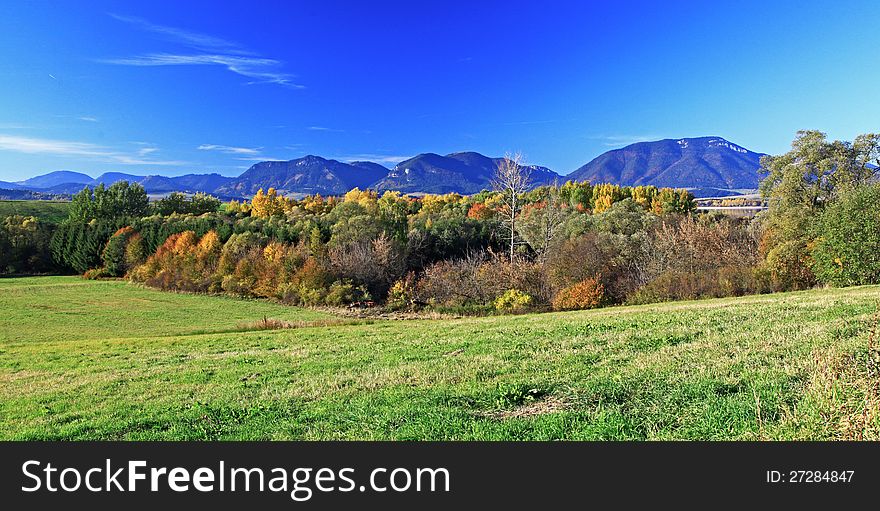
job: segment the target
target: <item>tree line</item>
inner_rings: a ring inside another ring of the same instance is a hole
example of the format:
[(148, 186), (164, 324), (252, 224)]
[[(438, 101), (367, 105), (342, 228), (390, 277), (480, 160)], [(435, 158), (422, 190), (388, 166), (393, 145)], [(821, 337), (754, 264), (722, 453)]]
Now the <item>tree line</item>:
[(880, 159), (877, 134), (862, 135), (852, 142), (830, 141), (820, 131), (799, 132), (788, 154), (763, 158), (761, 192), (770, 209), (751, 220), (695, 212), (693, 197), (685, 190), (570, 182), (531, 189), (527, 167), (518, 156), (507, 156), (500, 165), (491, 189), (472, 196), (449, 194), (413, 197), (355, 189), (340, 197), (285, 198), (273, 189), (259, 191), (250, 201), (223, 203), (209, 196), (176, 194), (151, 204), (140, 186), (124, 183), (84, 190), (72, 200), (69, 219), (54, 227), (32, 218), (7, 217), (0, 232), (0, 268), (14, 273), (69, 271), (92, 277), (124, 277), (161, 289), (266, 297), (294, 304), (339, 306), (359, 302), (378, 302), (391, 309), (422, 308), (468, 312), (587, 308), (613, 304), (738, 295), (807, 288), (820, 284), (849, 285), (880, 282), (880, 197), (876, 176)]

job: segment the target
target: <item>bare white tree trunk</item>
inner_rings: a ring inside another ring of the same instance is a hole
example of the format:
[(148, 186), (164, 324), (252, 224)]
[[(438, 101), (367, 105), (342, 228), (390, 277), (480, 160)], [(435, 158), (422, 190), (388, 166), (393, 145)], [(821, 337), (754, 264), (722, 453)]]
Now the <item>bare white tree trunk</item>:
[(559, 188), (558, 183), (554, 183), (552, 186), (548, 187), (543, 214), (541, 218), (542, 222), (541, 229), (541, 241), (540, 246), (536, 251), (539, 260), (542, 265), (546, 264), (547, 257), (554, 240), (557, 236), (562, 225), (562, 212), (559, 194)]
[(530, 178), (531, 168), (524, 165), (522, 155), (518, 153), (512, 155), (508, 153), (498, 164), (492, 184), (494, 190), (501, 194), (501, 215), (506, 238), (509, 243), (509, 256), (512, 263), (515, 257), (515, 251), (518, 239), (517, 234), (517, 220), (522, 208), (522, 195), (529, 190), (531, 182)]

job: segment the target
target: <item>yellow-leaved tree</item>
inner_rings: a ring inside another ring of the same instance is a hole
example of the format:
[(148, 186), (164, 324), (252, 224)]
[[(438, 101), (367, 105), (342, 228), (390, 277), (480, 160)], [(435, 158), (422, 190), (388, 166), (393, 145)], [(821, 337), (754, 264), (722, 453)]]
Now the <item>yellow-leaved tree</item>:
[(262, 188), (258, 190), (257, 194), (253, 198), (251, 202), (251, 212), (253, 216), (267, 218), (278, 215), (282, 215), (291, 206), (289, 201), (277, 193), (276, 189), (270, 187), (265, 194)]

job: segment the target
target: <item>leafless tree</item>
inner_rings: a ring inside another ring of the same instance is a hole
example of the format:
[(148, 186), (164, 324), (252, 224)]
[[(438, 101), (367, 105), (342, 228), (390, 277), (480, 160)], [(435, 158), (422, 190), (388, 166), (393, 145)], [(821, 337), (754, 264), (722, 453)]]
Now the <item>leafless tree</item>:
[(509, 243), (509, 256), (512, 262), (515, 257), (515, 250), (518, 242), (517, 227), (517, 222), (523, 206), (522, 195), (529, 190), (531, 182), (531, 168), (523, 164), (523, 157), (519, 152), (513, 155), (509, 153), (498, 163), (492, 183), (493, 189), (501, 195), (500, 215), (502, 219), (501, 223), (505, 238)]
[(517, 229), (519, 234), (531, 247), (534, 251), (540, 264), (544, 265), (550, 252), (558, 240), (559, 234), (564, 228), (566, 217), (566, 211), (563, 207), (559, 193), (559, 185), (555, 183), (551, 186), (546, 187), (542, 199), (537, 208), (531, 211), (518, 222)]
[(349, 278), (358, 283), (366, 285), (370, 292), (378, 296), (384, 294), (396, 279), (402, 276), (404, 268), (403, 252), (390, 237), (383, 233), (374, 240), (361, 240), (335, 247), (329, 251), (330, 262), (333, 269), (340, 277)]
[(434, 300), (440, 303), (462, 303), (470, 301), (485, 302), (494, 298), (494, 290), (482, 285), (481, 270), (487, 259), (487, 255), (483, 252), (477, 252), (469, 251), (463, 258), (455, 260), (445, 260), (439, 261), (427, 267), (417, 286), (416, 297), (421, 300), (426, 301)]

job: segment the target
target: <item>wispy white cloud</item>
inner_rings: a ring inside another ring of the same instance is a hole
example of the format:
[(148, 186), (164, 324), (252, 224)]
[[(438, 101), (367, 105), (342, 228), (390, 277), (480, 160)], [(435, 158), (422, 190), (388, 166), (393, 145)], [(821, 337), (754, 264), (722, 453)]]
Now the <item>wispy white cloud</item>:
[(518, 125), (529, 125), (546, 124), (550, 124), (558, 121), (551, 119), (546, 120), (533, 120), (515, 121), (502, 123), (502, 125), (511, 125), (509, 126)]
[(240, 157), (234, 158), (238, 161), (256, 162), (269, 161), (287, 161), (291, 158), (285, 158), (269, 156), (255, 156), (251, 157)]
[(651, 141), (655, 141), (663, 138), (662, 136), (654, 135), (604, 135), (590, 136), (586, 138), (601, 141), (604, 146), (613, 147), (626, 146), (634, 143)]
[(0, 123), (0, 129), (10, 129), (17, 130), (28, 129), (32, 129), (33, 127), (25, 124), (15, 123)]
[(216, 144), (203, 144), (197, 147), (198, 150), (213, 151), (235, 156), (234, 160), (252, 162), (269, 161), (284, 161), (284, 158), (278, 158), (267, 156), (262, 153), (263, 148), (256, 148), (240, 147)]
[(31, 154), (43, 154), (68, 157), (78, 157), (122, 165), (154, 165), (167, 166), (184, 165), (188, 163), (183, 161), (150, 159), (146, 157), (151, 151), (144, 153), (137, 151), (133, 153), (120, 151), (91, 143), (15, 136), (0, 134), (0, 150)]
[(148, 155), (158, 151), (158, 148), (154, 147), (143, 147), (137, 151), (137, 154), (142, 157), (144, 157)]
[(310, 126), (306, 129), (312, 131), (333, 132), (343, 132), (346, 130), (332, 128), (321, 126)]
[(158, 35), (168, 40), (189, 46), (193, 48), (209, 51), (219, 51), (228, 53), (249, 54), (251, 53), (237, 43), (220, 38), (183, 29), (155, 24), (138, 17), (121, 15), (110, 13), (109, 15), (115, 19), (132, 25), (144, 30)]
[(271, 70), (274, 68), (280, 66), (281, 62), (273, 59), (245, 56), (214, 54), (200, 54), (186, 55), (162, 53), (131, 57), (100, 60), (104, 63), (120, 65), (137, 66), (207, 65), (219, 65), (225, 67), (229, 71), (253, 79), (248, 84), (270, 83), (295, 88), (305, 88), (304, 86), (293, 82), (293, 75)]
[(356, 154), (341, 156), (331, 157), (331, 159), (348, 162), (357, 161), (369, 161), (382, 164), (395, 164), (406, 160), (412, 158), (412, 155), (407, 156), (397, 155), (389, 155), (379, 154), (363, 153), (361, 154)]
[(99, 119), (95, 117), (91, 116), (81, 116), (76, 119), (87, 122), (92, 122), (94, 123), (99, 122)]
[(187, 51), (179, 52), (151, 53), (128, 57), (101, 59), (106, 64), (149, 67), (159, 66), (206, 65), (222, 66), (231, 72), (252, 79), (248, 84), (274, 84), (297, 89), (306, 88), (302, 85), (294, 82), (294, 75), (283, 71), (283, 63), (277, 59), (266, 58), (247, 50), (237, 43), (215, 37), (171, 27), (154, 24), (144, 19), (110, 14), (116, 19), (130, 24), (141, 29), (161, 36), (166, 39), (184, 46)]
[(259, 155), (262, 148), (255, 148), (239, 147), (214, 144), (203, 144), (197, 147), (198, 150), (213, 151), (221, 152), (226, 154), (247, 155)]

